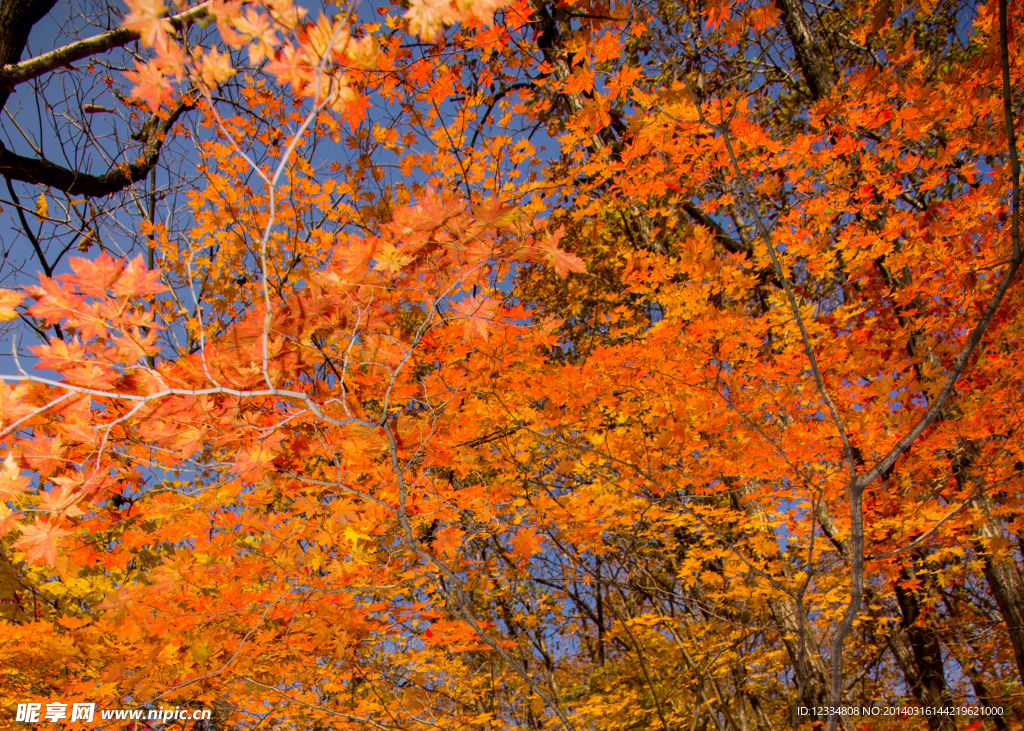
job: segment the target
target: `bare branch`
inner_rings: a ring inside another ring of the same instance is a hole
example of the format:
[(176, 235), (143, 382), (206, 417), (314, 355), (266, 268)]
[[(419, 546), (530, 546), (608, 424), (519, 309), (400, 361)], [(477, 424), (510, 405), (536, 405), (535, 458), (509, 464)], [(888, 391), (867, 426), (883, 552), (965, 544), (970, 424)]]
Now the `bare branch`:
[(92, 175), (60, 166), (44, 159), (28, 158), (12, 152), (0, 143), (0, 176), (27, 183), (44, 185), (72, 195), (99, 197), (109, 195), (125, 188), (144, 178), (157, 162), (167, 134), (183, 113), (195, 105), (190, 102), (182, 102), (164, 118), (154, 114), (148, 119), (140, 131), (140, 138), (145, 141), (141, 155), (134, 162), (115, 166), (102, 175)]

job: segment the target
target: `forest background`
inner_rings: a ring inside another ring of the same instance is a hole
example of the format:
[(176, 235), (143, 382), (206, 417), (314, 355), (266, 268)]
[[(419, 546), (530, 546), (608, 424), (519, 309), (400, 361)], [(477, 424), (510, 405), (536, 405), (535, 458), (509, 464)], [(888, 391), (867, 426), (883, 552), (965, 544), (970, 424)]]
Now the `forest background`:
[[(100, 707), (209, 707), (208, 729), (720, 729), (1014, 729), (1024, 717), (1024, 607), (1020, 411), (1020, 170), (1016, 129), (1022, 105), (1018, 5), (937, 0), (760, 1), (416, 0), (305, 11), (287, 0), (62, 4), (5, 0), (0, 5), (4, 253), (0, 307), (10, 347), (0, 380), (1, 714), (13, 726), (17, 704), (94, 702)], [(834, 716), (821, 707), (902, 708), (900, 716)]]

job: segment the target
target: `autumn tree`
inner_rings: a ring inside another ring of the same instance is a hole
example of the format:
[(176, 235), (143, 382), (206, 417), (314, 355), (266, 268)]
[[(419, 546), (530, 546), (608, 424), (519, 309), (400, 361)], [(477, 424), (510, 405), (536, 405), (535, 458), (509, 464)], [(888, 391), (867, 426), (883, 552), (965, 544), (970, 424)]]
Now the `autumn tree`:
[[(20, 588), (6, 615), (9, 705), (31, 699), (216, 706), (221, 727), (634, 729), (639, 728), (1011, 728), (1019, 722), (1022, 673), (1018, 323), (1019, 213), (1017, 8), (1008, 5), (725, 3), (453, 3), (420, 1), (313, 17), (289, 2), (221, 2), (172, 12), (202, 14), (204, 27), (185, 27), (160, 4), (133, 3), (124, 24), (147, 50), (130, 75), (134, 98), (162, 125), (186, 102), (198, 118), (197, 177), (184, 226), (143, 214), (135, 224), (153, 258), (120, 261), (103, 251), (4, 299), (7, 317), (25, 314), (66, 335), (31, 348), (39, 368), (16, 362), (0, 395), (8, 456), (2, 468), (5, 570)], [(850, 718), (799, 709), (842, 705), (919, 710)]]

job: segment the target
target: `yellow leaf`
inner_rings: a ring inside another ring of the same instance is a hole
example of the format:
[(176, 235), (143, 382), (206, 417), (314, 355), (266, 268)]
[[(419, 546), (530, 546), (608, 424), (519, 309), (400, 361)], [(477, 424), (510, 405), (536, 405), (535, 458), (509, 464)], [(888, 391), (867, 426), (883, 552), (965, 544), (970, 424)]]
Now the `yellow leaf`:
[(389, 243), (384, 246), (376, 256), (376, 262), (373, 269), (386, 273), (396, 273), (413, 261), (414, 257), (399, 252), (394, 245)]
[(41, 221), (45, 219), (48, 215), (48, 203), (44, 193), (40, 193), (40, 195), (36, 202), (36, 216)]
[(357, 544), (361, 540), (366, 540), (370, 538), (370, 536), (356, 531), (349, 525), (344, 529), (344, 537), (353, 544)]
[(202, 639), (191, 646), (190, 650), (193, 657), (197, 662), (205, 662), (211, 654), (207, 639)]
[(91, 248), (93, 240), (95, 236), (95, 231), (90, 230), (81, 238), (77, 244), (77, 248), (79, 251), (86, 252)]
[(65, 595), (67, 592), (67, 588), (61, 581), (52, 581), (41, 585), (39, 588), (48, 592), (54, 596), (59, 597)]
[(25, 294), (14, 290), (0, 289), (0, 321), (4, 321), (16, 319), (18, 314), (15, 308), (23, 302)]

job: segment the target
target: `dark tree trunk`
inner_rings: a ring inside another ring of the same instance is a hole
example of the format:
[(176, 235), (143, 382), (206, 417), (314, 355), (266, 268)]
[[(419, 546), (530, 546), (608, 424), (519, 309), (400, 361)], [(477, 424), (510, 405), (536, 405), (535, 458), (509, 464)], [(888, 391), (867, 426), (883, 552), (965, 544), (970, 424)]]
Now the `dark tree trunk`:
[[(32, 27), (48, 13), (56, 3), (56, 0), (0, 0), (0, 66), (13, 64), (19, 61), (24, 50)], [(12, 90), (0, 88), (0, 109), (4, 108)]]

